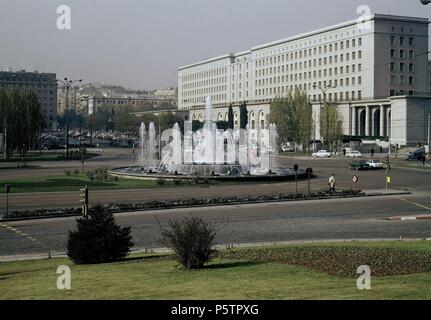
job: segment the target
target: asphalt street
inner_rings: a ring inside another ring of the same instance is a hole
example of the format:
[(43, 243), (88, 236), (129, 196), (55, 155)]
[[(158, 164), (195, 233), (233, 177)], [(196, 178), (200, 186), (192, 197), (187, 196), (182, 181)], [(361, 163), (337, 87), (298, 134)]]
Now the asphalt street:
[[(231, 244), (310, 240), (363, 239), (431, 238), (431, 220), (419, 221), (390, 221), (382, 219), (397, 216), (431, 215), (431, 198), (428, 193), (419, 191), (412, 195), (308, 201), (227, 206), (138, 212), (117, 214), (116, 219), (122, 225), (131, 226), (136, 249), (164, 247), (160, 240), (160, 230), (171, 220), (193, 215), (215, 223), (218, 231), (216, 242), (220, 244)], [(54, 218), (48, 219), (19, 221), (0, 224), (0, 256), (11, 255), (45, 253), (49, 252), (58, 253), (65, 253), (68, 231), (75, 228), (76, 218)]]
[[(215, 223), (218, 230), (216, 242), (220, 244), (232, 244), (312, 240), (424, 238), (431, 238), (431, 220), (397, 221), (384, 220), (384, 218), (399, 216), (431, 215), (431, 171), (395, 168), (391, 171), (392, 181), (391, 188), (411, 191), (412, 195), (389, 196), (259, 204), (250, 204), (201, 208), (162, 210), (116, 214), (119, 224), (131, 226), (136, 249), (162, 247), (160, 232), (169, 220), (191, 215), (198, 216)], [(0, 223), (0, 256), (46, 253), (65, 253), (68, 231), (76, 227), (76, 218), (52, 218)], [(91, 191), (90, 198), (91, 202), (138, 201), (158, 199), (169, 199), (258, 194), (293, 191), (295, 186), (294, 182), (281, 183), (218, 185), (172, 188), (104, 191)], [(291, 167), (297, 162), (302, 168), (313, 167), (317, 177), (312, 182), (313, 190), (326, 189), (328, 176), (335, 172), (338, 188), (351, 188), (353, 173), (359, 176), (358, 189), (382, 189), (385, 185), (385, 171), (356, 172), (348, 169), (348, 159), (325, 159), (319, 160), (304, 158), (278, 157), (279, 165)], [(26, 208), (72, 206), (79, 204), (78, 192), (11, 194), (10, 204), (12, 208)], [(112, 167), (124, 164), (128, 157), (120, 154), (92, 160), (94, 166), (102, 165)], [(61, 171), (65, 163), (51, 163), (33, 170), (32, 174), (44, 175), (53, 170)], [(27, 175), (23, 169), (1, 169), (0, 175), (15, 173), (14, 177)], [(299, 190), (306, 190), (307, 183), (303, 181), (299, 183)], [(4, 194), (0, 199), (4, 205)]]

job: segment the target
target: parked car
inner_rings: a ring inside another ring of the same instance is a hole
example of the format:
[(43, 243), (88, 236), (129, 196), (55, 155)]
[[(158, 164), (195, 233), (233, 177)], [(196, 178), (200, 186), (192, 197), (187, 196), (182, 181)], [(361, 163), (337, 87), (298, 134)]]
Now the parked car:
[(282, 145), (281, 148), (283, 152), (295, 152), (295, 149), (293, 147), (285, 145)]
[(370, 169), (383, 169), (384, 167), (383, 163), (381, 161), (377, 160), (370, 160), (368, 161), (367, 162), (367, 163)]
[(351, 150), (353, 151), (346, 152), (346, 155), (345, 156), (349, 158), (357, 158), (362, 157), (362, 155), (359, 151)]
[(320, 158), (329, 158), (331, 157), (331, 153), (326, 150), (321, 150), (317, 152), (312, 154), (313, 157)]
[(363, 170), (368, 170), (370, 168), (367, 162), (368, 161), (362, 160), (355, 160), (351, 162), (350, 167), (351, 170), (358, 170), (356, 171)]
[(422, 156), (426, 153), (424, 148), (420, 148), (412, 152), (408, 153), (406, 161), (418, 161), (422, 159)]

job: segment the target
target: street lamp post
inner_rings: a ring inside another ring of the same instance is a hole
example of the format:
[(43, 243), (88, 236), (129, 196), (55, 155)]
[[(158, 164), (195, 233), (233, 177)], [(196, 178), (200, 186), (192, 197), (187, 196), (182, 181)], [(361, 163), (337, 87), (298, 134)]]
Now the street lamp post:
[(73, 84), (80, 82), (82, 82), (82, 79), (76, 80), (69, 80), (68, 78), (64, 78), (64, 80), (61, 80), (57, 79), (56, 81), (61, 83), (66, 90), (66, 160), (69, 160), (69, 91)]
[[(334, 89), (338, 86), (332, 86), (332, 85), (321, 87), (323, 86), (318, 86), (314, 85), (313, 87), (314, 89), (318, 89), (322, 92), (323, 96), (323, 108), (327, 108), (329, 107), (327, 104), (327, 91), (330, 89)], [(326, 133), (328, 136), (329, 124), (329, 120), (327, 115), (326, 117)], [(324, 142), (327, 143), (327, 141)], [(316, 121), (317, 123), (317, 118)], [(328, 146), (329, 148), (329, 143)]]

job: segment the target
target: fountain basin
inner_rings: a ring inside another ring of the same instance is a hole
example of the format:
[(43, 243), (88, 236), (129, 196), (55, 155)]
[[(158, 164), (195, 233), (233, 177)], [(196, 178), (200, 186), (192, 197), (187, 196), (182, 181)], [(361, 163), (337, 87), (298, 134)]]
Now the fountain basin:
[[(293, 169), (275, 169), (271, 172), (263, 174), (245, 174), (240, 172), (236, 173), (216, 173), (212, 174), (212, 170), (214, 169), (214, 165), (210, 165), (202, 170), (205, 165), (199, 165), (201, 171), (198, 173), (193, 173), (193, 171), (185, 170), (190, 173), (185, 173), (184, 168), (178, 174), (167, 172), (148, 171), (138, 166), (130, 167), (122, 167), (113, 169), (109, 171), (110, 176), (116, 176), (114, 177), (144, 180), (156, 180), (160, 178), (167, 180), (181, 179), (182, 180), (193, 180), (197, 178), (204, 180), (233, 181), (246, 181), (250, 182), (257, 181), (282, 181), (295, 180), (295, 173)], [(307, 178), (306, 170), (298, 170), (297, 175), (298, 180)], [(194, 165), (185, 165), (189, 167)]]

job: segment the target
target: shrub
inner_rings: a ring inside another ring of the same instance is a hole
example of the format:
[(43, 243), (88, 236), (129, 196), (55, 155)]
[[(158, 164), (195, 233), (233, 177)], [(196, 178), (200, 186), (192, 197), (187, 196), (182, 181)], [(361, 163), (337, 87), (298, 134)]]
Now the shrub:
[(160, 177), (156, 179), (157, 184), (160, 185), (164, 185), (165, 183), (166, 182), (164, 178), (163, 178)]
[(100, 182), (104, 182), (109, 181), (109, 174), (107, 169), (105, 168), (97, 168), (95, 171), (95, 179)]
[(91, 181), (95, 180), (94, 179), (94, 175), (93, 171), (87, 171), (86, 174), (87, 178)]
[(167, 229), (162, 230), (162, 240), (164, 244), (175, 252), (178, 262), (187, 269), (199, 269), (203, 267), (206, 262), (210, 261), (215, 252), (212, 247), (216, 234), (214, 224), (205, 221), (200, 218), (195, 217), (191, 217), (178, 221), (170, 221)]
[(79, 174), (79, 169), (74, 169), (73, 174), (75, 175), (73, 176), (78, 176)]
[(69, 232), (67, 247), (67, 254), (72, 261), (77, 264), (87, 264), (100, 263), (120, 260), (126, 256), (133, 245), (132, 237), (130, 233), (131, 227), (122, 227), (116, 224), (113, 214), (99, 206), (92, 208), (89, 215), (77, 219), (77, 230)]
[(63, 172), (65, 172), (66, 176), (70, 176), (71, 175), (71, 171), (68, 169), (67, 169)]
[(174, 178), (173, 181), (174, 185), (180, 185), (182, 181), (181, 182), (181, 178)]

